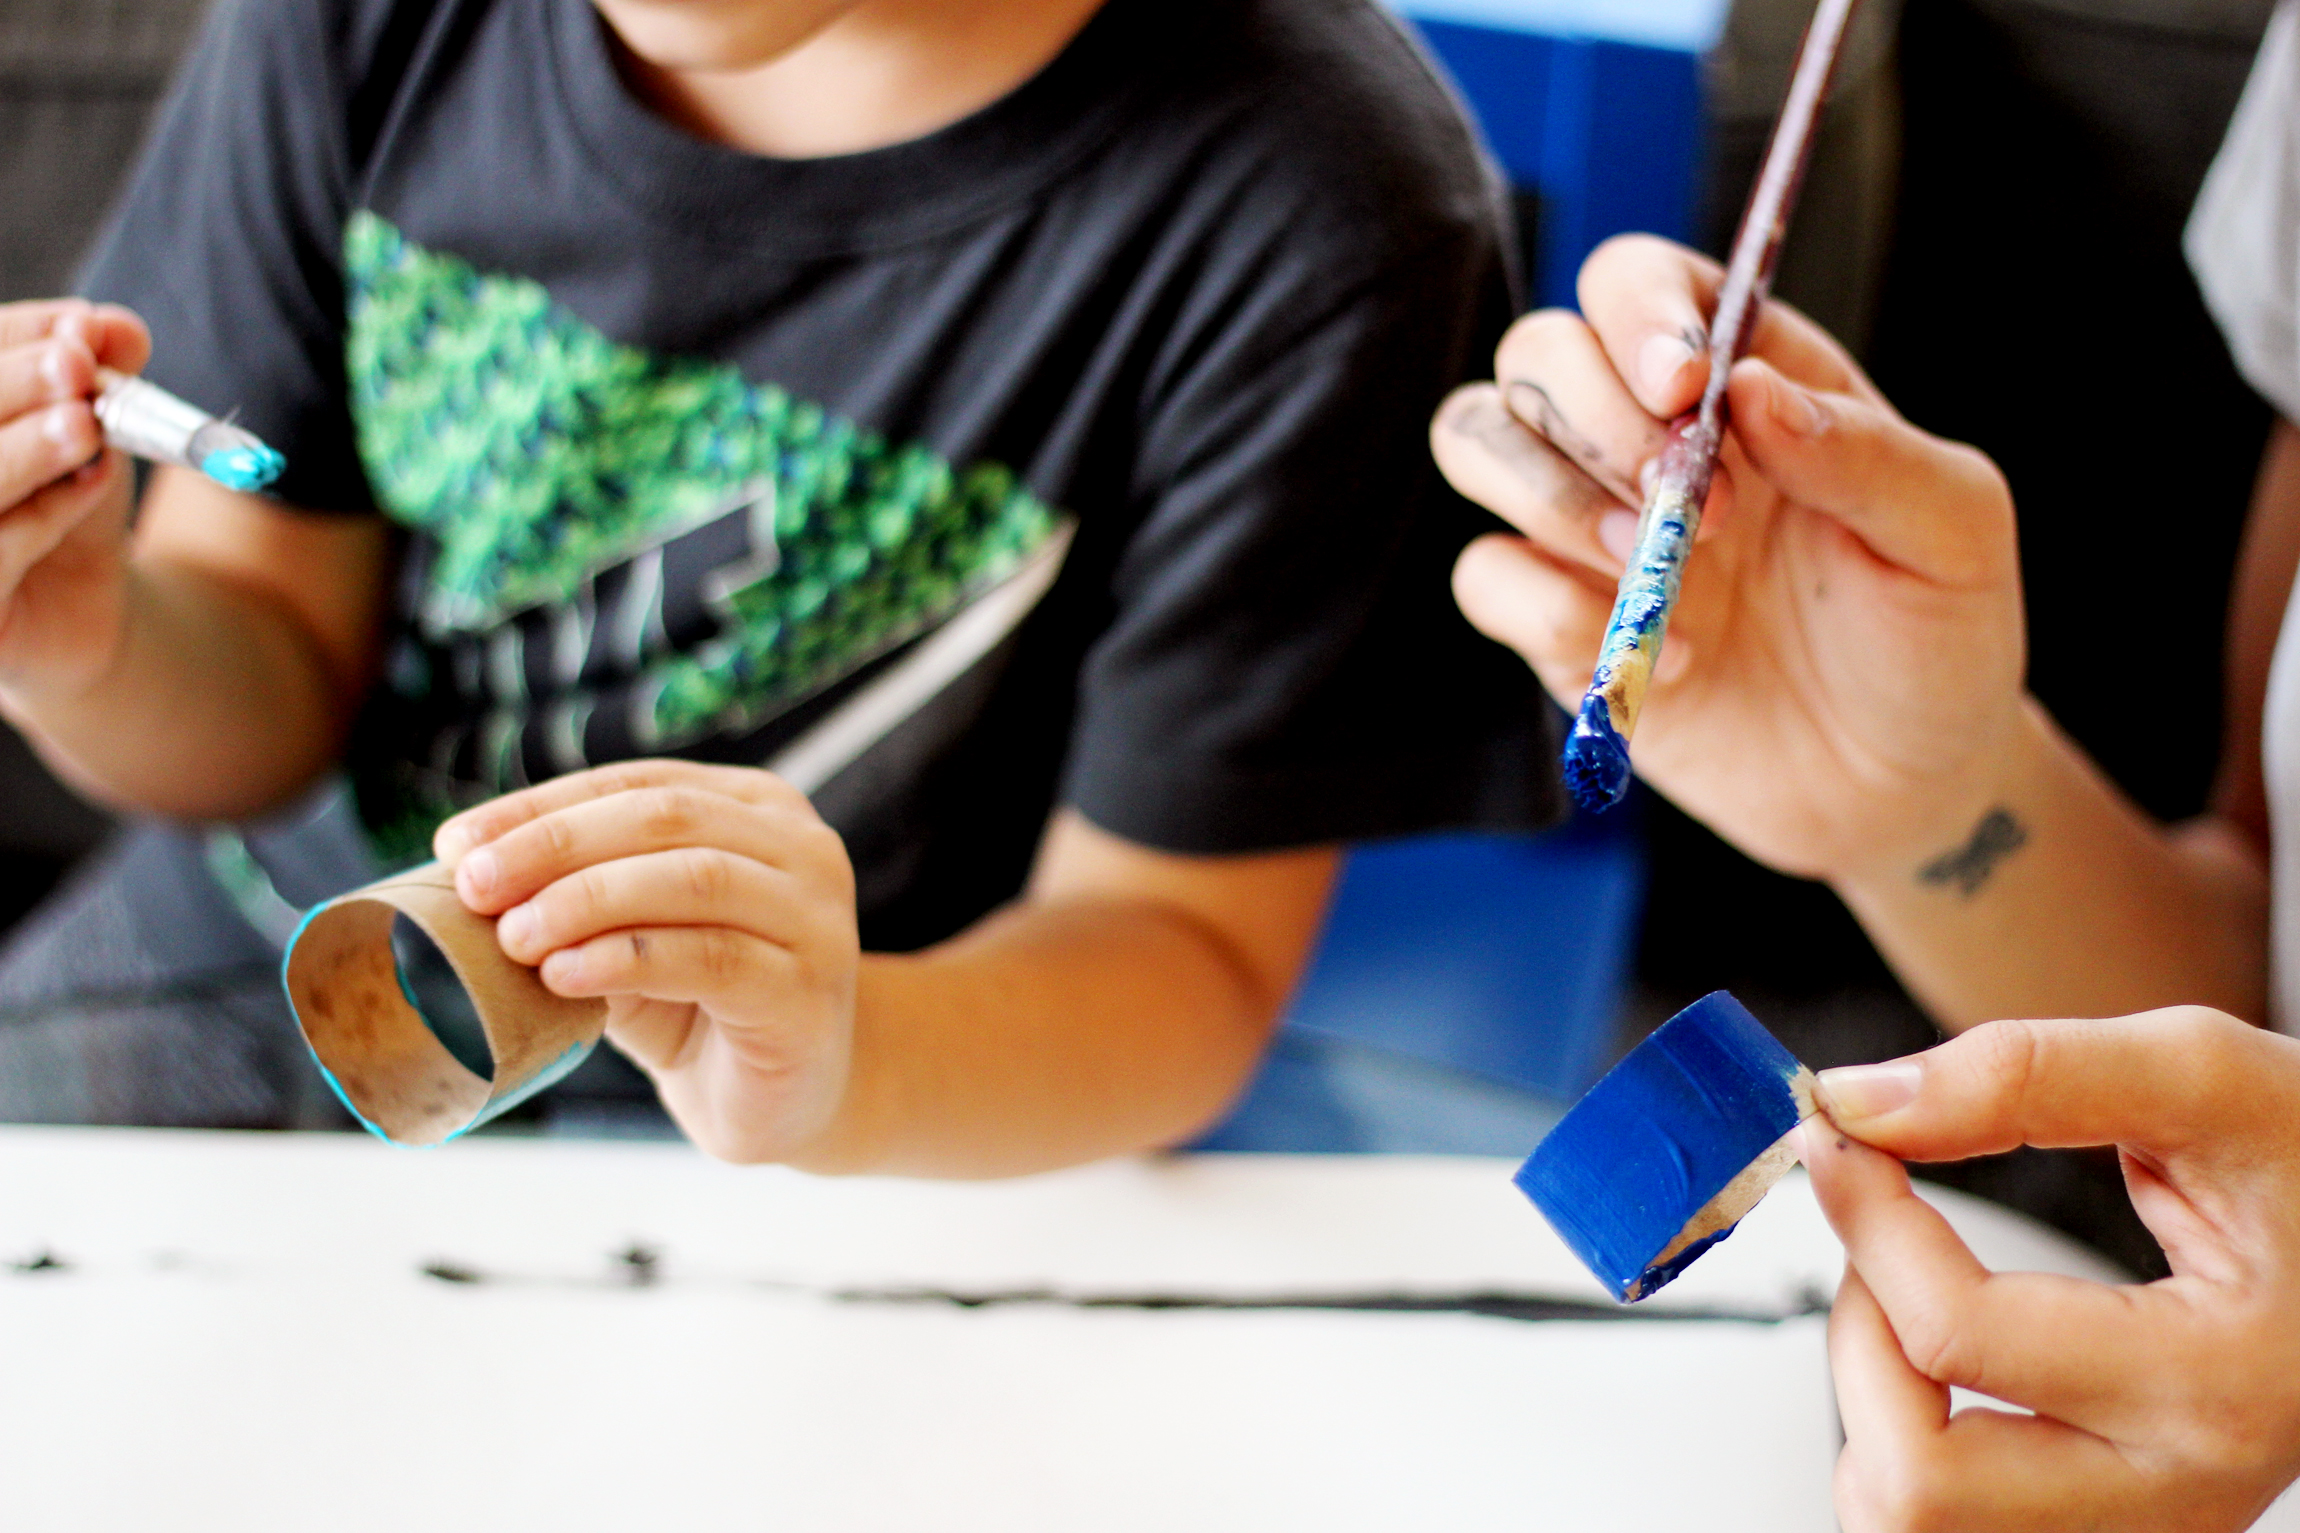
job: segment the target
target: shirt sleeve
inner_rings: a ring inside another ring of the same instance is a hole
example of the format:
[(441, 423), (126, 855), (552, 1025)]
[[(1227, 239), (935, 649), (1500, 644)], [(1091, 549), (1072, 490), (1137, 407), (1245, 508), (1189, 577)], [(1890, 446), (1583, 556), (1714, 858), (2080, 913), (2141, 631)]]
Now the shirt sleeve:
[(1116, 617), (1084, 664), (1064, 797), (1099, 826), (1144, 844), (1197, 855), (1373, 838), (1454, 826), (1535, 827), (1557, 815), (1554, 712), (1521, 659), (1471, 629), (1451, 601), (1450, 567), (1472, 536), (1501, 527), (1446, 486), (1427, 450), (1428, 419), (1449, 389), (1484, 367), (1512, 309), (1499, 235), (1471, 223), (1337, 293), (1308, 258), (1299, 282), (1273, 281), (1224, 311), (1218, 330), (1176, 338), (1189, 362), (1160, 394), (1139, 461), (1145, 512), (1115, 570)]
[(2184, 247), (2205, 299), (2240, 371), (2287, 419), (2300, 421), (2300, 286), (2300, 0), (2282, 0), (2267, 30), (2255, 66), (2187, 226)]
[(359, 92), (349, 60), (371, 49), (359, 35), (376, 21), (329, 0), (222, 0), (162, 110), (128, 190), (81, 277), (84, 294), (137, 310), (153, 330), (152, 380), (214, 414), (230, 414), (284, 454), (289, 466), (271, 493), (295, 507), (360, 512), (373, 507), (354, 445), (342, 369), (343, 292), (338, 247), (350, 195), (346, 111)]

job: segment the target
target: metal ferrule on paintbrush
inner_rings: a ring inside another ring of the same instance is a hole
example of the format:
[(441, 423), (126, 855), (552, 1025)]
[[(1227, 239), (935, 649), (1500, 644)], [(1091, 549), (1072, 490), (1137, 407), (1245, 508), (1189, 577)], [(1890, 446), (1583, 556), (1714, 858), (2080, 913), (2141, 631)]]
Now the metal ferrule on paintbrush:
[(101, 368), (98, 373), (100, 391), (93, 405), (107, 445), (149, 461), (190, 468), (233, 490), (253, 493), (273, 483), (285, 469), (285, 458), (250, 432), (228, 420), (220, 420), (144, 379)]
[(1711, 374), (1697, 409), (1672, 423), (1640, 520), (1636, 547), (1625, 569), (1593, 676), (1564, 753), (1563, 774), (1576, 801), (1591, 813), (1609, 808), (1626, 794), (1631, 772), (1629, 743), (1645, 699), (1700, 521), (1728, 420), (1726, 389), (1731, 366), (1744, 354), (1773, 271), (1855, 0), (1821, 0), (1806, 32), (1791, 83), (1735, 242), (1711, 329)]

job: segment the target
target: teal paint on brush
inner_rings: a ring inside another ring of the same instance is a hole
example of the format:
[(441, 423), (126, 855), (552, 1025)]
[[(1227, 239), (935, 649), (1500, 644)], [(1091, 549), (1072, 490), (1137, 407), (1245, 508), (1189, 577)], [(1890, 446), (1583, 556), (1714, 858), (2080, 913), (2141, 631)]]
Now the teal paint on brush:
[(263, 491), (279, 479), (287, 467), (285, 457), (243, 427), (215, 416), (142, 378), (98, 368), (99, 393), (92, 403), (108, 446), (150, 461), (191, 468), (229, 489), (245, 493)]
[(201, 472), (224, 487), (245, 493), (259, 492), (276, 481), (286, 469), (286, 460), (279, 452), (260, 442), (251, 445), (235, 446), (208, 453), (199, 466)]
[(1629, 745), (1648, 689), (1696, 533), (1728, 422), (1726, 391), (1732, 365), (1744, 355), (1769, 286), (1843, 36), (1857, 0), (1820, 0), (1805, 35), (1787, 95), (1736, 239), (1708, 336), (1688, 335), (1688, 344), (1709, 351), (1711, 373), (1697, 408), (1672, 422), (1591, 682), (1563, 759), (1564, 776), (1577, 802), (1590, 813), (1608, 809), (1625, 795), (1630, 775)]

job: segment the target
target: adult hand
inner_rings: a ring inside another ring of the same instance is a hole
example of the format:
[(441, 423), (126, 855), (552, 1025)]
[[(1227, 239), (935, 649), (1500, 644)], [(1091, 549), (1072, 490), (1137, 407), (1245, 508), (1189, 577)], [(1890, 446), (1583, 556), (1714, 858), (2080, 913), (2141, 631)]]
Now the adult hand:
[(0, 305), (0, 690), (66, 690), (93, 681), (108, 664), (122, 628), (126, 543), (133, 479), (121, 454), (105, 451), (93, 408), (98, 364), (126, 372), (139, 371), (150, 355), (149, 335), (139, 318), (124, 309), (63, 300)]
[[(2300, 1044), (2198, 1007), (2103, 1021), (1995, 1022), (1909, 1060), (1821, 1073), (1820, 1097), (1839, 1133), (1817, 1118), (1803, 1132), (1814, 1188), (1851, 1261), (1830, 1322), (1830, 1351), (1847, 1442), (1837, 1468), (1836, 1504), (1846, 1533), (2090, 1529), (2103, 1533), (2230, 1533), (2247, 1527), (2300, 1469)], [(1896, 1157), (1945, 1161), (2021, 1146), (2119, 1145), (2134, 1206), (2164, 1248), (2173, 1276), (2147, 1285), (2108, 1286), (2038, 1273), (1988, 1273), (1931, 1206), (1915, 1196)], [(1975, 1407), (1950, 1416), (1952, 1384), (2034, 1410), (2034, 1417)]]
[[(2000, 474), (1978, 452), (1931, 437), (1901, 420), (1836, 343), (1797, 313), (1775, 303), (1762, 311), (1751, 352), (1730, 378), (1731, 433), (1632, 749), (1638, 774), (1757, 858), (1795, 874), (1833, 878), (1894, 863), (1912, 866), (1961, 841), (1991, 804), (1992, 778), (2020, 723), (2024, 645), (2012, 507)], [(1515, 324), (1496, 354), (1496, 381), (1457, 391), (1433, 421), (1433, 450), (1452, 483), (1514, 524), (1523, 536), (1492, 535), (1469, 546), (1454, 572), (1458, 602), (1478, 627), (1521, 651), (1559, 702), (1576, 708), (1588, 682), (1634, 531), (1641, 488), (1672, 418), (1695, 405), (1710, 371), (1705, 328), (1721, 273), (1705, 258), (1648, 236), (1614, 239), (1592, 255), (1579, 278), (1583, 314), (1536, 312)]]
[(468, 909), (497, 919), (498, 940), (507, 957), (538, 968), (543, 983), (559, 995), (608, 999), (607, 1037), (652, 1076), (667, 1108), (698, 1146), (726, 1160), (788, 1159), (829, 1127), (844, 1101), (851, 1068), (858, 951), (853, 876), (842, 842), (797, 791), (765, 771), (668, 760), (623, 764), (581, 772), (492, 801), (445, 822), (433, 841)]

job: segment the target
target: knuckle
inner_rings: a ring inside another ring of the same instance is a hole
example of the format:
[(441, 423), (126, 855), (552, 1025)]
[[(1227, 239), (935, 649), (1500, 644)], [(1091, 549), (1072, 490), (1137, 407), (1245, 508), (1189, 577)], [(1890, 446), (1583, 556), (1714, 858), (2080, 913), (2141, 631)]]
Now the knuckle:
[(2000, 465), (1990, 456), (1978, 448), (1966, 444), (1949, 442), (1944, 444), (1949, 459), (1969, 480), (1974, 491), (1992, 505), (2010, 511), (2013, 505), (2013, 497), (2009, 481)]
[(2208, 1007), (2189, 1005), (2169, 1008), (2157, 1014), (2155, 1021), (2174, 1053), (2217, 1069), (2225, 1069), (2236, 1062), (2242, 1040), (2253, 1031), (2232, 1017)]
[(2261, 1035), (2255, 1029), (2224, 1013), (2203, 1006), (2179, 1006), (2156, 1013), (2149, 1018), (2149, 1029), (2160, 1041), (2167, 1061), (2176, 1063), (2178, 1073), (2168, 1072), (2168, 1078), (2179, 1083), (2184, 1115), (2194, 1121), (2227, 1104), (2247, 1100), (2259, 1071), (2254, 1049)]
[(1945, 1302), (1936, 1301), (1907, 1306), (1893, 1316), (1893, 1332), (1911, 1366), (1933, 1382), (1984, 1389), (1979, 1363), (1958, 1312)]
[(728, 984), (742, 977), (746, 968), (742, 945), (731, 931), (724, 928), (707, 928), (701, 934), (697, 955), (699, 967), (704, 977), (715, 985)]
[(547, 855), (555, 862), (569, 857), (575, 850), (576, 834), (572, 825), (564, 816), (546, 815), (531, 824)]
[(2024, 1101), (2041, 1069), (2041, 1056), (2047, 1048), (2047, 1025), (2019, 1018), (1986, 1023), (1969, 1031), (1961, 1042), (1968, 1041), (1965, 1052), (1977, 1077), (1997, 1100), (2011, 1105)]
[(706, 908), (720, 903), (731, 893), (732, 869), (726, 854), (707, 848), (690, 848), (681, 853), (674, 864), (689, 897)]
[(579, 869), (563, 885), (569, 891), (565, 902), (579, 912), (587, 915), (596, 913), (608, 907), (613, 894), (613, 882), (604, 867), (596, 865)]
[(618, 762), (594, 769), (591, 775), (592, 786), (602, 796), (639, 791), (654, 785), (663, 779), (662, 763), (653, 761)]
[(1582, 317), (1568, 309), (1552, 308), (1532, 312), (1517, 320), (1505, 335), (1497, 353), (1497, 376), (1503, 377), (1535, 371), (1540, 363), (1564, 346), (1577, 343), (1586, 335), (1588, 328)]
[(694, 796), (688, 789), (664, 785), (637, 790), (636, 805), (643, 830), (650, 836), (664, 842), (681, 843), (693, 837), (700, 816)]

